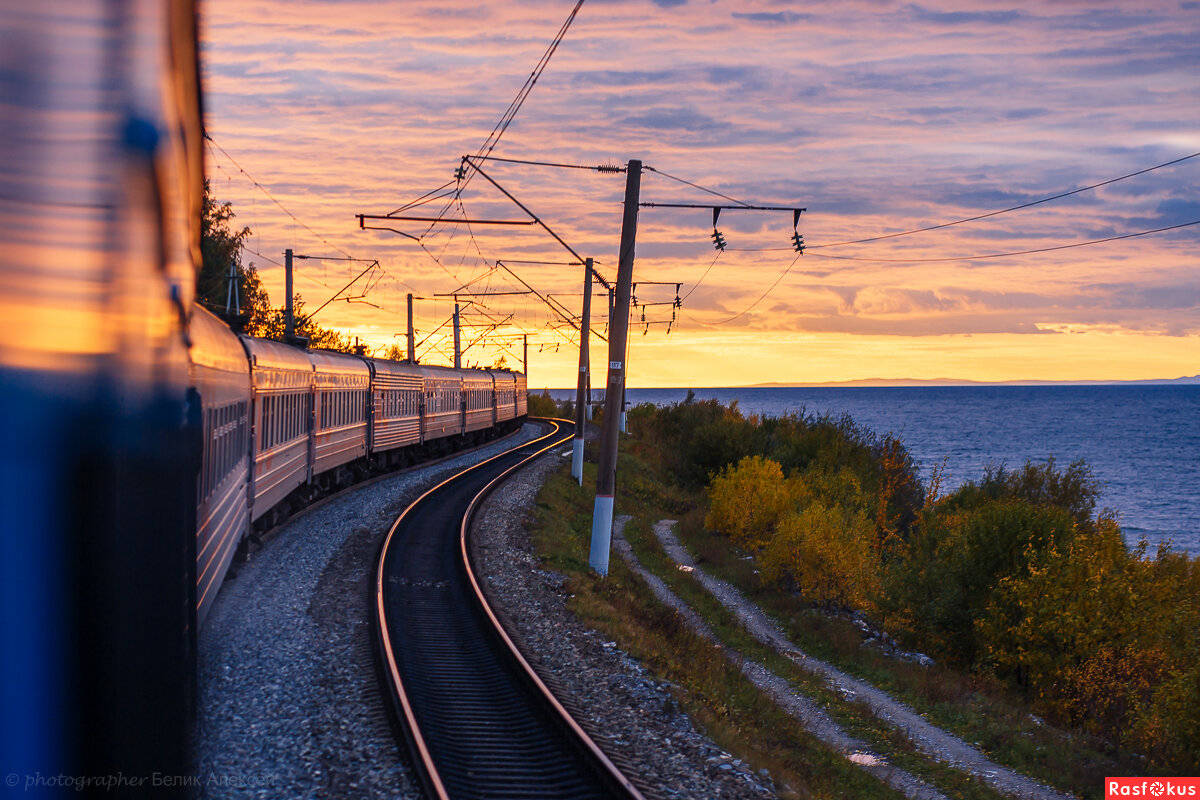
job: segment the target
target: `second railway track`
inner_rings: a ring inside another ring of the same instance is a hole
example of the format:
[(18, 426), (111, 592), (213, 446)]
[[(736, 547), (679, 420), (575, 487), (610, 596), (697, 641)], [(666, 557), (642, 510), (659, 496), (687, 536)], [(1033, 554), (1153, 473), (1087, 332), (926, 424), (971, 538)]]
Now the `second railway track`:
[(402, 513), (384, 540), (376, 572), (375, 609), (379, 644), (386, 677), (413, 759), (430, 796), (441, 798), (639, 798), (639, 794), (555, 700), (514, 647), (484, 600), (470, 567), (465, 539), (474, 505), (498, 481), (533, 458), (568, 441), (571, 425), (551, 420), (551, 433), (473, 466), (430, 490)]

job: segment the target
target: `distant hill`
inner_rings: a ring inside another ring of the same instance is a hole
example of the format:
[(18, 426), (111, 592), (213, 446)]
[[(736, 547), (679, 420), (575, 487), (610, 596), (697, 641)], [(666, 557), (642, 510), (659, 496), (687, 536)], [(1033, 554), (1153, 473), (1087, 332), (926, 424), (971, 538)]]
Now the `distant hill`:
[(918, 387), (941, 386), (1037, 386), (1060, 385), (1066, 386), (1099, 385), (1111, 386), (1124, 385), (1200, 385), (1200, 374), (1170, 379), (1152, 379), (1132, 381), (1092, 380), (1063, 381), (1047, 380), (1023, 380), (991, 382), (947, 378), (929, 379), (897, 379), (877, 378), (832, 382), (777, 382), (753, 384), (743, 388), (818, 388), (841, 387)]

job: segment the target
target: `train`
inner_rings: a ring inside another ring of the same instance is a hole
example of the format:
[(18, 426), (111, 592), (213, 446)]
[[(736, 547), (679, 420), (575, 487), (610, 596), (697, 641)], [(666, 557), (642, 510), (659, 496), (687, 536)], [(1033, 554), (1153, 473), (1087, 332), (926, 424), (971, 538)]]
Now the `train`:
[(267, 529), (314, 495), (349, 483), (371, 471), (388, 470), (517, 429), (527, 415), (527, 382), (523, 373), (498, 369), (459, 369), (295, 347), (284, 343), (234, 334), (219, 317), (197, 305), (190, 320), (190, 399), (199, 413), (201, 466), (197, 483), (195, 608), (197, 625), (203, 623), (236, 551), (256, 531)]
[(196, 634), (239, 544), (319, 488), (333, 487), (365, 470), (384, 468), (515, 425), (525, 413), (525, 377), (513, 372), (436, 368), (312, 350), (240, 336), (194, 303), (204, 179), (204, 132), (195, 0), (45, 0), (7, 13), (0, 29), (0, 355), (0, 761), (9, 782), (28, 796), (188, 796), (183, 780), (151, 786), (151, 776), (185, 777), (191, 767), (190, 733), (195, 714)]

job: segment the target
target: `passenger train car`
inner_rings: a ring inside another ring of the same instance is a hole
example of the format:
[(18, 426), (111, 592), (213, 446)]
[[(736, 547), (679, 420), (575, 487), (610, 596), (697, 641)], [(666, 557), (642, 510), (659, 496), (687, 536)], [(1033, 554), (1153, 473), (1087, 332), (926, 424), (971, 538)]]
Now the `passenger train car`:
[(388, 468), (516, 424), (525, 414), (523, 375), (444, 369), (305, 350), (239, 336), (193, 303), (203, 198), (203, 136), (195, 0), (44, 0), (7, 8), (0, 30), (0, 467), (0, 765), (26, 796), (189, 796), (184, 781), (138, 791), (152, 775), (181, 778), (189, 773), (197, 621), (209, 610), (238, 545), (296, 501), (376, 465)]
[(255, 530), (269, 527), (315, 493), (330, 490), (372, 470), (388, 469), (517, 428), (527, 414), (527, 386), (524, 374), (500, 370), (459, 369), (397, 362), (318, 350), (308, 351), (277, 342), (236, 335), (212, 313), (196, 306), (191, 323), (192, 385), (202, 418), (202, 464), (197, 501), (196, 622), (203, 622), (239, 544)]
[[(10, 776), (8, 791), (32, 797), (131, 794), (134, 788), (83, 782), (84, 778), (186, 774), (192, 667), (200, 408), (194, 403), (190, 372), (210, 382), (214, 457), (200, 481), (214, 523), (233, 525), (244, 510), (220, 491), (247, 469), (238, 421), (250, 382), (243, 355), (216, 350), (192, 364), (186, 345), (199, 248), (203, 184), (203, 147), (195, 8), (192, 0), (43, 0), (29, 4), (5, 4), (0, 32), (0, 456), (0, 762)], [(185, 795), (185, 788), (156, 789), (161, 796)]]

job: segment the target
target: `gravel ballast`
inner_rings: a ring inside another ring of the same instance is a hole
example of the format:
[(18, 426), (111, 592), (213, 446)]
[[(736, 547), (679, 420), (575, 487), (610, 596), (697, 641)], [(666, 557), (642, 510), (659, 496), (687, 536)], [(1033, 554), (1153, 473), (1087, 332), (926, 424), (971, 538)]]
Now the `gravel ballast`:
[(431, 465), (411, 469), (334, 497), (289, 521), (243, 564), (234, 564), (235, 577), (226, 580), (200, 632), (198, 667), (198, 721), (194, 746), (199, 797), (375, 797), (416, 798), (421, 796), (389, 724), (374, 665), (369, 620), (373, 563), (383, 537), (401, 511), (429, 488), (463, 467), (541, 434), (542, 426), (528, 425), (515, 436)]
[[(195, 766), (197, 797), (376, 797), (417, 798), (422, 796), (389, 723), (377, 677), (369, 632), (372, 567), (379, 545), (396, 516), (427, 489), (465, 465), (476, 462), (516, 442), (535, 438), (542, 428), (528, 425), (515, 437), (433, 465), (409, 470), (337, 496), (289, 521), (225, 582), (199, 636), (199, 684)], [(638, 663), (580, 623), (566, 610), (561, 577), (538, 568), (524, 523), (547, 472), (564, 462), (559, 448), (517, 473), (489, 497), (473, 533), (487, 585), (552, 688), (610, 756), (651, 797), (773, 797), (770, 779), (759, 776), (697, 732), (690, 719), (676, 709), (669, 685), (652, 680)]]
[(698, 732), (689, 717), (677, 710), (670, 684), (654, 680), (638, 662), (580, 622), (567, 610), (563, 576), (540, 568), (532, 549), (526, 524), (537, 494), (548, 473), (570, 458), (569, 445), (521, 470), (488, 498), (478, 513), (472, 531), (472, 550), (475, 564), (493, 603), (503, 609), (506, 624), (539, 674), (604, 751), (648, 797), (681, 798), (762, 798), (775, 796), (770, 778), (757, 774)]

